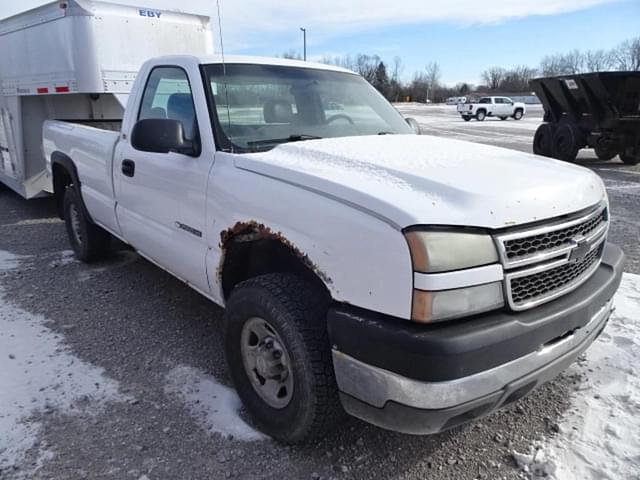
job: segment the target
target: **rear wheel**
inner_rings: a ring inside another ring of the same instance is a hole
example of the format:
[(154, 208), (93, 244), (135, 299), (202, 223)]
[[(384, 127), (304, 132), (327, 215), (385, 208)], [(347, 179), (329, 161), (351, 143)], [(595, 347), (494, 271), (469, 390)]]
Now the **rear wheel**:
[(542, 123), (535, 132), (533, 143), (533, 154), (549, 157), (552, 157), (552, 150), (553, 138), (555, 131), (555, 125), (548, 123)]
[(268, 274), (248, 280), (235, 288), (229, 298), (224, 316), (224, 340), (227, 363), (238, 394), (258, 427), (267, 434), (285, 443), (297, 443), (322, 436), (341, 414), (331, 358), (331, 353), (325, 317), (328, 306), (323, 294), (299, 277), (288, 274)]
[(635, 149), (627, 149), (619, 154), (621, 159), (625, 164), (630, 165), (637, 165), (640, 161), (640, 150)]
[(513, 118), (516, 120), (521, 120), (524, 114), (523, 110), (521, 109), (517, 109), (514, 113)]
[(73, 186), (68, 186), (65, 191), (64, 196), (64, 215), (66, 228), (69, 240), (76, 257), (83, 262), (87, 263), (101, 259), (107, 256), (110, 250), (111, 237), (109, 233), (93, 223), (85, 214), (77, 192)]
[(486, 117), (486, 111), (484, 110), (478, 110), (475, 117), (477, 121), (484, 121)]
[(607, 148), (603, 148), (599, 146), (595, 146), (594, 151), (598, 159), (602, 161), (608, 161), (613, 159), (618, 153), (618, 149)]
[(583, 143), (581, 139), (581, 133), (577, 126), (566, 124), (558, 127), (553, 136), (552, 145), (552, 156), (557, 159), (569, 162), (574, 162)]

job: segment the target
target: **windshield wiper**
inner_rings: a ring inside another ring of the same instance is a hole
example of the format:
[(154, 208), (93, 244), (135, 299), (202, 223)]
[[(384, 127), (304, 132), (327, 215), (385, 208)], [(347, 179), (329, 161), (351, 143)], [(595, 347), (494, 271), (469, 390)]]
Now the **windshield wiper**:
[(256, 146), (274, 144), (278, 144), (292, 142), (307, 140), (317, 139), (321, 139), (324, 137), (319, 136), (304, 134), (292, 134), (285, 138), (281, 138), (262, 140), (251, 141), (247, 143), (250, 146)]

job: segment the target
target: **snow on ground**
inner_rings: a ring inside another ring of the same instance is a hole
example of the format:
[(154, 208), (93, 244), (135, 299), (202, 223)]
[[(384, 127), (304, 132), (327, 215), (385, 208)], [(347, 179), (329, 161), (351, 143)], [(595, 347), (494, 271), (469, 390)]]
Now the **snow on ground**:
[(622, 284), (615, 298), (616, 310), (603, 333), (586, 352), (586, 361), (574, 364), (570, 369), (583, 375), (584, 381), (572, 401), (572, 407), (560, 424), (560, 433), (544, 446), (535, 446), (533, 454), (525, 455), (514, 452), (515, 461), (535, 479), (544, 477), (545, 472), (558, 480), (640, 480), (640, 275), (624, 274)]
[[(28, 450), (36, 446), (42, 426), (34, 417), (40, 414), (72, 414), (78, 411), (97, 411), (106, 402), (125, 399), (118, 392), (117, 383), (105, 377), (103, 370), (82, 361), (66, 350), (59, 336), (46, 327), (46, 319), (40, 315), (34, 315), (13, 305), (0, 288), (0, 470), (21, 464)], [(0, 250), (0, 273), (18, 268), (22, 258)], [(40, 445), (38, 453), (40, 461), (54, 454)]]
[(76, 260), (74, 252), (71, 250), (67, 250), (60, 252), (55, 255), (55, 259), (49, 263), (49, 267), (53, 268), (62, 267), (74, 263)]
[(170, 371), (167, 376), (167, 383), (165, 390), (166, 394), (177, 396), (185, 403), (191, 414), (206, 431), (218, 433), (226, 437), (232, 436), (234, 439), (248, 441), (264, 440), (266, 437), (252, 428), (240, 418), (239, 413), (241, 406), (241, 402), (234, 390), (217, 382), (215, 378), (195, 368), (186, 366), (178, 366)]

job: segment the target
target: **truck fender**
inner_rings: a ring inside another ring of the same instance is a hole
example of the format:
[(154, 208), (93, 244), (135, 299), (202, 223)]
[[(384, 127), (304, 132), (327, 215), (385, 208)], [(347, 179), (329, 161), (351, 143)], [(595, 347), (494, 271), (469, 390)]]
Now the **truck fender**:
[[(64, 219), (64, 211), (63, 207), (64, 201), (64, 191), (70, 184), (77, 192), (83, 214), (93, 223), (82, 197), (79, 178), (77, 169), (72, 159), (62, 152), (53, 152), (51, 155), (51, 169), (53, 177), (54, 196), (55, 196), (58, 214), (61, 219)], [(61, 168), (66, 172), (66, 176), (56, 175), (56, 171)]]

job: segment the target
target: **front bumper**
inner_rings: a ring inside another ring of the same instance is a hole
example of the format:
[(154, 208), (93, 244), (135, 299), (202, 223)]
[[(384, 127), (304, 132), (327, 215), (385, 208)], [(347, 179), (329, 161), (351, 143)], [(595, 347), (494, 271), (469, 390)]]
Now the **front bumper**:
[(524, 312), (495, 312), (457, 321), (428, 326), (415, 324), (351, 308), (332, 309), (328, 318), (336, 377), (342, 403), (347, 412), (366, 421), (387, 429), (414, 434), (436, 433), (489, 413), (522, 397), (541, 384), (554, 378), (565, 369), (595, 340), (606, 324), (612, 310), (612, 298), (620, 283), (624, 256), (619, 248), (609, 244), (605, 250), (602, 263), (594, 275), (577, 290), (543, 306)]

